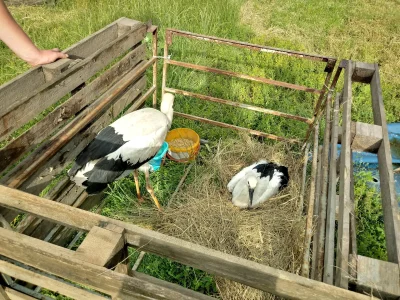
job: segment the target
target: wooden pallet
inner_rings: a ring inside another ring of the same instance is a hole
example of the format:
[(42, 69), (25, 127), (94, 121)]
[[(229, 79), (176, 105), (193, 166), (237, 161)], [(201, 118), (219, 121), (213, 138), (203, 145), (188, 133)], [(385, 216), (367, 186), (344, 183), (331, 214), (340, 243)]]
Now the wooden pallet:
[[(72, 184), (65, 175), (65, 170), (99, 131), (120, 115), (140, 108), (151, 95), (156, 106), (157, 58), (157, 27), (123, 17), (65, 50), (70, 57), (45, 66), (34, 68), (0, 87), (0, 140), (7, 143), (0, 151), (0, 222), (7, 230), (0, 227), (0, 299), (50, 299), (38, 293), (42, 287), (76, 299), (209, 299), (209, 297), (128, 269), (128, 247), (167, 257), (173, 260), (288, 299), (372, 299), (367, 296), (229, 255), (135, 226), (88, 212), (102, 201), (103, 195), (89, 197), (84, 190)], [(310, 226), (314, 213), (316, 220), (327, 211), (326, 236), (332, 237), (331, 215), (337, 201), (331, 201), (331, 186), (322, 186), (336, 175), (326, 168), (328, 154), (327, 144), (330, 140), (326, 133), (319, 160), (321, 176), (316, 176), (317, 156), (314, 161), (311, 201), (317, 195), (319, 210), (311, 210)], [(387, 154), (387, 130), (382, 109), (379, 78), (377, 71), (370, 78), (376, 81), (373, 95), (378, 111), (375, 131), (380, 128), (382, 133), (371, 147), (380, 153), (380, 159), (387, 163), (392, 160)], [(343, 230), (339, 237), (342, 244), (350, 250), (342, 249), (338, 263), (344, 265), (344, 259), (358, 261), (358, 270), (376, 266), (377, 262), (356, 255), (354, 245), (350, 243), (344, 219), (347, 207), (340, 206), (338, 218)], [(326, 83), (319, 93), (318, 107), (313, 118), (308, 122), (315, 133), (314, 153), (318, 152), (318, 124), (318, 117), (325, 105), (322, 101), (334, 67), (335, 59), (310, 55), (306, 57), (326, 62)], [(369, 132), (370, 127), (345, 121), (341, 138), (348, 145)], [(262, 49), (287, 55), (302, 57), (307, 54), (253, 45), (214, 37), (215, 41), (258, 50)], [(385, 213), (385, 223), (388, 222), (389, 238), (398, 237), (395, 221), (390, 222), (393, 212), (389, 208)], [(321, 261), (324, 231), (321, 227), (318, 237), (314, 242), (316, 257), (313, 261)], [(397, 242), (391, 242), (390, 254), (391, 264), (383, 266), (395, 272), (397, 250)], [(358, 276), (358, 287), (364, 291), (372, 277)], [(153, 35), (152, 53), (148, 53), (144, 40), (147, 34)], [(70, 250), (72, 245), (84, 233), (89, 233), (76, 251)], [(148, 87), (144, 73), (153, 67), (153, 84)], [(209, 37), (173, 30), (168, 32), (200, 39)], [(338, 70), (345, 69), (347, 86), (354, 77), (345, 63)], [(320, 278), (321, 272), (326, 270), (323, 265), (313, 265), (315, 278)], [(342, 198), (351, 199), (351, 185), (346, 184)], [(385, 194), (385, 203), (392, 203), (393, 189)], [(311, 243), (312, 229), (307, 234), (306, 248)], [(45, 111), (44, 117), (32, 124), (32, 120)], [(16, 135), (27, 123), (30, 129)], [(387, 291), (384, 281), (378, 289)], [(339, 127), (334, 123), (332, 137)], [(164, 89), (167, 73), (164, 65)], [(75, 231), (80, 231), (69, 245)], [(389, 296), (397, 292), (389, 289)], [(331, 251), (325, 252), (331, 260)], [(339, 79), (340, 70), (333, 80)], [(344, 275), (338, 276), (345, 283)], [(334, 97), (328, 92), (328, 100)], [(325, 245), (325, 249), (331, 249), (331, 245)], [(338, 119), (333, 112), (333, 121)], [(347, 113), (351, 107), (347, 104)]]
[[(327, 106), (326, 122), (330, 124), (326, 128), (323, 146), (325, 153), (321, 162), (328, 177), (322, 176), (316, 183), (318, 191), (328, 191), (315, 195), (320, 207), (327, 207), (326, 211), (321, 209), (316, 226), (317, 230), (313, 240), (319, 242), (312, 263), (314, 272), (312, 278), (343, 288), (348, 289), (350, 284), (355, 285), (358, 291), (372, 293), (380, 299), (397, 299), (400, 295), (399, 263), (400, 259), (400, 237), (399, 210), (397, 206), (390, 148), (379, 74), (378, 64), (369, 64), (343, 60), (340, 64), (338, 72), (344, 68), (344, 85), (342, 93), (338, 93), (334, 99)], [(366, 257), (357, 254), (355, 209), (354, 202), (354, 183), (352, 155), (352, 151), (362, 151), (378, 154), (379, 170), (381, 182), (381, 192), (388, 258), (388, 262), (381, 261)], [(374, 118), (374, 125), (351, 121), (352, 91), (352, 82), (358, 82), (369, 84), (371, 88), (371, 99)], [(337, 245), (334, 244), (335, 230), (335, 219), (338, 225)], [(341, 144), (341, 156), (337, 157), (336, 147), (337, 143)], [(338, 174), (340, 184), (339, 195), (336, 194), (337, 178)], [(342, 125), (339, 127), (340, 113), (342, 108)], [(331, 105), (333, 109), (333, 113), (328, 112)], [(335, 256), (336, 249), (336, 264), (334, 264)], [(330, 147), (330, 157), (328, 154)]]
[[(88, 232), (90, 232), (76, 252), (15, 232), (0, 228), (0, 255), (33, 268), (80, 284), (111, 296), (114, 299), (208, 299), (209, 297), (137, 272), (131, 272), (126, 264), (126, 247), (139, 248), (144, 251), (167, 257), (173, 260), (252, 287), (290, 299), (371, 299), (370, 297), (349, 291), (230, 255), (136, 226), (35, 196), (18, 190), (0, 186), (0, 205), (12, 209), (16, 209), (59, 224)], [(30, 278), (27, 272), (11, 263), (1, 262), (0, 270), (4, 273), (54, 290), (53, 282), (40, 275)], [(75, 296), (79, 292), (76, 287), (63, 286), (63, 292)], [(104, 267), (116, 267), (114, 271)]]

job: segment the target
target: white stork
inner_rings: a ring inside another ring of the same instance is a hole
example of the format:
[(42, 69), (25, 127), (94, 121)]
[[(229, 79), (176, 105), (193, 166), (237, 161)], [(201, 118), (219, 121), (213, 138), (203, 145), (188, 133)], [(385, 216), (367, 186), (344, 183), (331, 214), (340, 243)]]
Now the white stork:
[(284, 166), (280, 166), (274, 163), (269, 163), (265, 160), (261, 160), (249, 166), (244, 168), (231, 179), (227, 186), (230, 193), (232, 193), (232, 204), (241, 208), (253, 208), (258, 206), (276, 194), (285, 187), (287, 186), (289, 179), (288, 168)]
[(160, 111), (152, 108), (144, 108), (128, 114), (120, 118), (99, 132), (95, 138), (77, 157), (75, 163), (68, 173), (70, 179), (80, 186), (84, 187), (89, 195), (99, 193), (105, 189), (109, 183), (129, 175), (133, 171), (139, 202), (143, 200), (140, 194), (138, 178), (138, 170), (145, 172), (146, 184), (146, 189), (150, 194), (158, 209), (161, 210), (160, 205), (149, 182), (149, 172), (151, 168), (148, 163), (157, 153), (161, 147), (171, 126), (173, 115), (173, 109), (174, 95), (165, 92), (162, 100)]

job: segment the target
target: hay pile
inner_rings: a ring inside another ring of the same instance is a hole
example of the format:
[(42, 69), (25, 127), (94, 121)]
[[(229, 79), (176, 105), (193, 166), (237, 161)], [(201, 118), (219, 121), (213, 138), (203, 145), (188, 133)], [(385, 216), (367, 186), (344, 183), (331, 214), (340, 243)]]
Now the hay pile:
[[(165, 210), (162, 219), (158, 219), (158, 230), (166, 234), (214, 249), (283, 270), (298, 273), (301, 263), (301, 250), (303, 242), (304, 219), (299, 216), (297, 205), (299, 200), (302, 169), (302, 154), (291, 152), (290, 146), (280, 143), (271, 146), (260, 143), (247, 136), (243, 136), (239, 139), (220, 142), (213, 153), (207, 158), (204, 166), (196, 167), (195, 179), (179, 193), (171, 206)], [(244, 167), (262, 158), (282, 164), (289, 168), (290, 181), (288, 186), (281, 193), (265, 203), (259, 209), (247, 210), (240, 210), (232, 205), (230, 201), (230, 194), (225, 187), (234, 174)], [(273, 296), (222, 278), (216, 278), (217, 285), (222, 299), (275, 299)]]

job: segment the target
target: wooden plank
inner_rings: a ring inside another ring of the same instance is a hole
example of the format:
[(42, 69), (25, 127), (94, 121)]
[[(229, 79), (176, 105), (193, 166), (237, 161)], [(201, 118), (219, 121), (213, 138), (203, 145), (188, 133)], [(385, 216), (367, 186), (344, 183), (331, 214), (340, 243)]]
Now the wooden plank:
[(15, 172), (9, 176), (5, 176), (4, 180), (8, 186), (15, 188), (19, 187), (27, 180), (52, 157), (63, 147), (70, 142), (73, 137), (92, 122), (99, 118), (100, 115), (119, 99), (119, 98), (131, 85), (133, 83), (141, 78), (148, 67), (157, 59), (153, 58), (145, 63), (134, 72), (133, 74), (129, 73), (111, 89), (89, 107), (85, 114), (81, 114), (68, 124), (65, 129), (55, 136), (47, 143), (35, 151), (30, 158), (24, 161), (24, 164), (20, 164)]
[(367, 63), (361, 62), (355, 62), (354, 65), (354, 70), (352, 76), (352, 82), (370, 83), (373, 75), (375, 71), (375, 68), (374, 64)]
[(320, 226), (319, 214), (320, 206), (321, 195), (322, 163), (322, 151), (323, 147), (321, 144), (318, 148), (318, 157), (317, 170), (315, 183), (316, 187), (315, 190), (314, 209), (313, 216), (315, 227), (312, 242), (312, 250), (311, 271), (310, 278), (316, 280), (316, 273), (318, 262), (317, 258), (318, 248), (319, 231), (318, 229)]
[(388, 261), (395, 263), (400, 264), (400, 224), (396, 195), (392, 162), (385, 110), (384, 107), (382, 92), (378, 64), (375, 64), (375, 72), (371, 81), (371, 89), (374, 123), (382, 127), (382, 142), (378, 151), (378, 156), (380, 180), (380, 186), (382, 201), (385, 230), (386, 240), (386, 244), (388, 255)]
[(5, 290), (7, 294), (10, 298), (12, 300), (34, 300), (37, 299), (32, 297), (10, 288), (6, 288)]
[(382, 141), (382, 130), (381, 126), (359, 122), (355, 122), (355, 134), (351, 144), (352, 150), (357, 151), (361, 151), (373, 153), (377, 153)]
[[(100, 115), (106, 123), (101, 124), (103, 128), (111, 122), (111, 116), (105, 116), (104, 110), (96, 110), (96, 107), (103, 106), (104, 101), (109, 100), (110, 95), (114, 94), (114, 88), (125, 82), (145, 65), (140, 64), (125, 76), (111, 89), (104, 94), (90, 106), (85, 110), (80, 113), (78, 117), (55, 136), (25, 159), (18, 167), (1, 179), (1, 183), (9, 184), (19, 174), (26, 171), (26, 168), (32, 165), (42, 154), (49, 146), (53, 142), (63, 138), (64, 133), (66, 132), (78, 122), (85, 117), (90, 112), (97, 111), (97, 119)], [(59, 151), (51, 160), (51, 165), (46, 165), (41, 167), (40, 170), (33, 174), (29, 182), (24, 185), (26, 190), (29, 188), (33, 189), (35, 187), (35, 191), (30, 190), (31, 193), (39, 193), (47, 185), (51, 176), (51, 178), (61, 170), (55, 167), (60, 164), (66, 166), (67, 155), (65, 150), (61, 156)], [(133, 85), (130, 89), (121, 91), (122, 92), (127, 92), (127, 94), (114, 97), (112, 101), (108, 102), (107, 109), (110, 109), (110, 106), (119, 101), (126, 103), (127, 99), (134, 96), (139, 93), (138, 89), (143, 89), (143, 79), (138, 81), (137, 85)], [(93, 135), (90, 140), (98, 133), (96, 132), (86, 131), (80, 135), (86, 136)], [(82, 149), (77, 152), (76, 144), (73, 148), (68, 150), (68, 152), (74, 152), (74, 158)], [(43, 168), (47, 169), (46, 173), (41, 173)], [(75, 143), (80, 143), (82, 139), (75, 140)], [(92, 129), (95, 129), (96, 127), (92, 125)], [(143, 77), (144, 76), (140, 76), (139, 79)], [(40, 185), (39, 188), (35, 186)], [(44, 178), (38, 178), (39, 176)]]
[(2, 286), (0, 284), (0, 300), (10, 300), (9, 296), (7, 294)]
[(120, 112), (134, 99), (139, 95), (144, 88), (146, 83), (146, 78), (142, 77), (137, 83), (130, 88), (109, 107), (107, 111), (102, 114), (92, 125), (83, 132), (78, 134), (65, 146), (61, 149), (45, 164), (34, 173), (25, 183), (21, 185), (20, 189), (36, 195), (40, 193), (51, 181), (55, 176), (65, 169), (87, 145), (97, 134), (100, 130), (109, 125)]
[[(0, 86), (0, 99), (2, 99), (0, 106), (0, 117), (14, 109), (28, 99), (43, 89), (46, 82), (42, 67), (36, 67), (6, 83)], [(117, 24), (118, 20), (117, 21), (103, 28), (75, 44), (65, 50), (65, 53), (77, 55), (81, 57), (86, 57), (115, 40), (117, 37), (118, 26)]]
[[(0, 185), (0, 205), (10, 208), (32, 213), (39, 217), (80, 230), (88, 231), (94, 226), (104, 227), (108, 223), (125, 228), (127, 244), (145, 251), (168, 257), (176, 261), (205, 271), (215, 275), (224, 277), (258, 289), (291, 299), (372, 299), (369, 297), (331, 286), (324, 283), (318, 282), (284, 271), (279, 270), (204, 247), (156, 232), (89, 212), (74, 208)], [(6, 256), (12, 252), (19, 256), (12, 258), (28, 264), (33, 261), (32, 253), (26, 247), (31, 238), (26, 236), (15, 238), (16, 243), (9, 241), (4, 241), (3, 229), (0, 233), (0, 242), (6, 246), (1, 252), (8, 248)], [(57, 262), (62, 259), (64, 249), (58, 247), (60, 255), (52, 255)], [(53, 245), (47, 244), (40, 251), (54, 252)], [(59, 272), (64, 267), (57, 263)], [(17, 234), (10, 232), (8, 236)], [(25, 250), (19, 250), (20, 245)], [(43, 242), (35, 239), (36, 243)], [(70, 280), (80, 281), (75, 278)]]
[(310, 247), (313, 230), (313, 224), (312, 226), (313, 220), (314, 210), (315, 188), (315, 182), (317, 174), (318, 168), (317, 163), (318, 165), (318, 144), (319, 128), (319, 124), (317, 120), (314, 129), (314, 137), (313, 156), (311, 174), (311, 182), (309, 196), (308, 206), (308, 210), (306, 222), (305, 236), (304, 241), (304, 249), (303, 262), (301, 271), (301, 275), (307, 278), (311, 275), (309, 273), (310, 253)]
[[(379, 149), (382, 139), (382, 130), (381, 126), (359, 122), (355, 122), (351, 121), (351, 146), (354, 151), (359, 151), (373, 153), (377, 153)], [(341, 144), (342, 134), (342, 129), (343, 128), (339, 127), (338, 132), (338, 143)]]
[(336, 270), (335, 285), (347, 289), (348, 287), (348, 278), (349, 274), (348, 270), (350, 235), (351, 189), (350, 177), (351, 167), (351, 117), (352, 95), (352, 85), (351, 78), (353, 71), (353, 62), (349, 60), (345, 73), (343, 92), (344, 104), (342, 124), (343, 131), (342, 142), (340, 168), (340, 184), (339, 193), (340, 197), (339, 208), (338, 235), (338, 242), (336, 264), (337, 268)]
[(39, 286), (43, 287), (50, 290), (75, 299), (86, 299), (103, 300), (107, 298), (105, 298), (76, 287), (32, 271), (15, 265), (6, 261), (0, 260), (0, 272), (23, 281)]
[(118, 227), (122, 229), (122, 232), (117, 232), (104, 228), (94, 226), (81, 244), (76, 251), (75, 254), (77, 258), (96, 265), (101, 266), (105, 266), (124, 246), (124, 238), (123, 234), (124, 228)]
[(74, 252), (70, 250), (41, 241), (34, 238), (3, 229), (0, 229), (0, 243), (5, 246), (0, 249), (1, 254), (38, 269), (92, 288), (117, 298), (128, 299), (148, 299), (148, 297), (156, 299), (212, 299), (212, 298), (195, 292), (173, 284), (166, 283), (161, 280), (150, 278), (146, 274), (131, 277), (114, 272), (102, 267), (87, 263), (74, 257)]
[(337, 93), (335, 97), (332, 121), (330, 151), (330, 162), (329, 177), (328, 181), (329, 185), (328, 191), (327, 206), (326, 235), (325, 242), (324, 267), (323, 282), (333, 285), (334, 273), (334, 265), (335, 245), (334, 241), (335, 235), (336, 203), (336, 185), (337, 187), (336, 179), (337, 173), (336, 169), (337, 149), (338, 132), (339, 110), (339, 101), (340, 93)]
[(126, 72), (130, 70), (141, 60), (145, 59), (145, 44), (142, 44), (127, 54), (124, 58), (87, 86), (79, 91), (68, 100), (50, 113), (42, 120), (28, 130), (5, 147), (0, 150), (0, 157), (3, 157), (0, 161), (0, 171), (4, 170), (22, 156), (27, 151), (33, 148), (40, 143), (54, 131), (67, 123), (69, 119), (78, 113), (96, 99), (119, 80)]
[(356, 218), (355, 201), (354, 190), (354, 185), (355, 181), (354, 177), (353, 154), (351, 150), (350, 163), (350, 206), (351, 204), (350, 211), (350, 243), (349, 254), (350, 252), (349, 259), (349, 273), (351, 278), (356, 278), (357, 262), (357, 241)]
[(146, 33), (146, 26), (143, 24), (133, 29), (113, 42), (108, 44), (63, 73), (61, 77), (56, 78), (46, 84), (44, 89), (37, 93), (19, 106), (8, 112), (0, 118), (0, 136), (4, 136), (25, 124), (41, 112), (64, 96), (69, 92), (80, 85), (111, 62), (117, 57), (141, 41), (144, 37)]
[(357, 258), (357, 281), (356, 279), (357, 288), (360, 292), (373, 293), (377, 297), (385, 299), (396, 299), (400, 296), (399, 273), (399, 269), (397, 264), (375, 259), (358, 255)]
[(322, 158), (321, 166), (322, 170), (321, 175), (322, 176), (321, 183), (320, 208), (318, 217), (319, 221), (318, 234), (318, 245), (317, 249), (318, 251), (316, 259), (317, 259), (316, 268), (316, 280), (323, 281), (323, 277), (324, 261), (326, 230), (327, 209), (327, 197), (328, 183), (329, 157), (329, 153), (331, 133), (331, 114), (332, 96), (332, 92), (329, 92), (327, 98), (325, 108), (326, 112), (325, 125), (325, 131), (324, 136)]

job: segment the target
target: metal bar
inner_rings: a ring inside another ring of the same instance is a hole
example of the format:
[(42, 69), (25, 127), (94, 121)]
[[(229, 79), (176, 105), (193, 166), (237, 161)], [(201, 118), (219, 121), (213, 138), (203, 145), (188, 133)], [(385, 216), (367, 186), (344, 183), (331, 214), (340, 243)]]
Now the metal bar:
[(304, 154), (304, 164), (303, 168), (302, 181), (300, 197), (299, 209), (299, 213), (300, 217), (303, 213), (304, 207), (304, 197), (306, 181), (307, 174), (308, 158), (309, 153), (310, 143), (307, 143)]
[[(313, 121), (310, 125), (305, 137), (304, 142), (303, 148), (304, 148), (310, 136), (316, 120), (319, 120), (322, 110), (321, 110), (315, 115), (314, 116)], [(338, 80), (342, 71), (343, 67), (343, 62), (342, 60), (339, 66), (331, 83), (330, 89), (332, 92), (335, 88)], [(324, 108), (326, 104), (325, 102), (321, 107)]]
[(185, 96), (193, 97), (212, 102), (219, 103), (232, 106), (246, 109), (273, 115), (287, 118), (292, 119), (310, 124), (313, 121), (304, 117), (294, 115), (281, 112), (263, 108), (245, 104), (243, 103), (231, 101), (223, 99), (190, 92), (182, 90), (171, 88), (166, 87), (165, 90), (167, 92), (184, 95)]
[(165, 63), (178, 66), (192, 69), (201, 71), (210, 72), (218, 74), (244, 79), (262, 83), (269, 84), (282, 87), (308, 92), (316, 94), (320, 94), (323, 92), (320, 90), (303, 86), (275, 80), (243, 74), (235, 72), (218, 69), (199, 65), (195, 64), (178, 61), (165, 59), (164, 62)]
[(334, 103), (334, 107), (332, 115), (333, 122), (332, 127), (331, 134), (332, 132), (331, 141), (330, 165), (329, 172), (329, 185), (327, 205), (326, 235), (325, 242), (324, 267), (323, 282), (333, 285), (334, 273), (334, 248), (335, 226), (336, 204), (336, 190), (337, 182), (336, 184), (337, 172), (336, 166), (337, 154), (338, 132), (339, 110), (339, 103), (340, 93), (337, 93)]
[(192, 115), (179, 112), (174, 112), (175, 115), (189, 119), (206, 123), (221, 127), (227, 128), (235, 130), (248, 132), (248, 133), (259, 136), (264, 137), (275, 140), (282, 141), (286, 141), (292, 143), (299, 143), (299, 141), (294, 139), (290, 139), (266, 133), (259, 131), (241, 127), (225, 123), (212, 120)]
[(144, 71), (156, 61), (156, 58), (152, 58), (146, 63), (131, 77), (125, 80), (122, 79), (123, 83), (117, 83), (110, 94), (105, 97), (102, 101), (85, 115), (82, 118), (73, 120), (69, 125), (67, 130), (59, 135), (53, 140), (49, 144), (39, 158), (35, 161), (26, 169), (13, 179), (7, 185), (12, 188), (17, 188), (25, 181), (40, 167), (61, 148), (66, 144), (87, 124), (91, 121), (121, 93), (133, 82), (141, 76)]
[[(322, 92), (320, 95), (314, 110), (314, 118), (318, 113), (319, 111), (324, 97), (328, 86), (332, 75), (332, 71), (327, 73), (324, 84), (321, 90)], [(322, 107), (322, 111), (324, 109), (323, 105)]]
[(304, 245), (304, 251), (303, 262), (302, 266), (301, 275), (309, 279), (309, 268), (310, 252), (310, 248), (312, 233), (313, 214), (314, 210), (315, 186), (315, 182), (317, 169), (318, 141), (319, 129), (319, 125), (318, 120), (314, 129), (314, 138), (313, 153), (313, 157), (311, 175), (311, 182), (309, 198), (308, 209), (306, 224), (305, 236)]
[(168, 47), (171, 42), (172, 42), (171, 37), (172, 39), (171, 32), (170, 34), (167, 30), (166, 33), (164, 47), (164, 60), (163, 67), (162, 86), (162, 95), (164, 95), (166, 86), (167, 74), (168, 63), (166, 62), (170, 59), (166, 58), (168, 57)]
[[(152, 37), (152, 49), (153, 57), (156, 57), (157, 55), (157, 46), (158, 32), (158, 28), (157, 26), (153, 26), (151, 27)], [(156, 60), (153, 65), (153, 86), (157, 87), (157, 60)], [(157, 91), (156, 88), (153, 94), (153, 108), (156, 108), (157, 106)]]
[(205, 41), (233, 46), (240, 48), (244, 48), (258, 51), (268, 53), (287, 55), (290, 56), (323, 62), (336, 61), (336, 58), (311, 54), (300, 52), (283, 49), (276, 48), (264, 46), (232, 40), (210, 36), (198, 34), (193, 33), (174, 29), (169, 28), (165, 31), (168, 33), (171, 33), (175, 35)]

